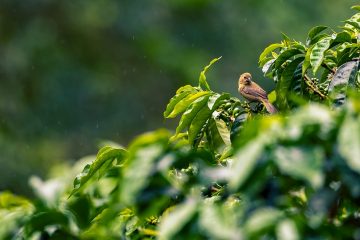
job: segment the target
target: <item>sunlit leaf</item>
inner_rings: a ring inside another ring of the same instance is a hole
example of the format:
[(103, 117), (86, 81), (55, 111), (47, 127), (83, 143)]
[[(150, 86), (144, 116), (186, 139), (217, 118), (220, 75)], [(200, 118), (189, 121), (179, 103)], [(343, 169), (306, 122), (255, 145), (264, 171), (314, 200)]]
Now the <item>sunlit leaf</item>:
[(191, 198), (182, 204), (180, 204), (175, 207), (168, 213), (164, 216), (159, 226), (159, 239), (168, 240), (172, 239), (179, 234), (183, 227), (189, 222), (196, 212), (197, 210), (198, 205), (198, 201), (195, 199)]
[(171, 112), (165, 117), (169, 118), (173, 118), (177, 116), (179, 114), (183, 112), (197, 99), (203, 96), (210, 94), (211, 93), (206, 91), (202, 91), (200, 92), (196, 92), (188, 94), (183, 98), (181, 100), (177, 101)]
[(189, 129), (188, 133), (189, 143), (193, 143), (200, 131), (212, 115), (212, 111), (213, 113), (218, 107), (221, 103), (222, 100), (229, 98), (229, 94), (213, 94), (208, 100), (208, 104), (201, 109), (196, 115), (192, 121), (190, 126)]
[(101, 149), (100, 150), (94, 162), (85, 166), (82, 172), (75, 178), (74, 183), (74, 188), (70, 195), (70, 196), (76, 193), (82, 189), (85, 185), (94, 175), (100, 171), (101, 167), (102, 167), (106, 164), (110, 164), (114, 159), (117, 159), (119, 163), (120, 162), (125, 160), (128, 154), (126, 150), (125, 149), (108, 147), (108, 146)]
[(360, 174), (360, 121), (360, 117), (350, 116), (352, 115), (348, 114), (345, 119), (340, 130), (338, 138), (339, 144), (339, 149), (340, 153), (344, 158), (349, 167)]
[(163, 130), (158, 130), (160, 131), (144, 134), (133, 141), (129, 148), (129, 155), (128, 159), (127, 164), (123, 169), (123, 175), (122, 179), (120, 183), (120, 191), (119, 196), (122, 202), (128, 205), (130, 205), (135, 202), (138, 193), (148, 185), (149, 183), (148, 179), (152, 173), (154, 166), (155, 161), (159, 160), (159, 159), (165, 148), (170, 137), (168, 132)]
[(272, 59), (268, 61), (267, 60), (266, 64), (264, 64), (262, 68), (262, 73), (263, 71), (264, 75), (267, 75), (274, 63), (276, 59)]
[(325, 52), (330, 46), (332, 39), (331, 37), (325, 37), (315, 44), (310, 54), (310, 63), (313, 69), (313, 73), (315, 74), (317, 72), (323, 61)]
[[(283, 47), (283, 44), (275, 43), (277, 44), (272, 44), (265, 48), (265, 49), (261, 54), (259, 58), (259, 63), (263, 62), (263, 61), (266, 57), (269, 54), (273, 51), (281, 47)], [(260, 65), (261, 68), (264, 65)]]
[(244, 227), (245, 232), (250, 236), (255, 235), (262, 232), (262, 231), (267, 230), (276, 226), (277, 222), (280, 221), (283, 216), (282, 212), (276, 209), (272, 208), (261, 208), (254, 211), (247, 220)]
[(202, 229), (206, 232), (208, 236), (214, 239), (241, 239), (242, 233), (237, 224), (236, 214), (233, 209), (227, 208), (223, 205), (215, 204), (211, 202), (205, 202), (201, 209), (199, 222)]
[(309, 45), (313, 43), (313, 39), (321, 32), (328, 28), (327, 26), (316, 26), (314, 27), (309, 31), (308, 36), (306, 41), (307, 45)]
[(234, 190), (239, 188), (246, 180), (252, 173), (259, 159), (262, 154), (268, 140), (264, 133), (255, 138), (250, 141), (237, 152), (235, 154), (233, 157), (234, 161), (233, 165), (231, 168), (231, 174), (229, 177), (229, 187)]
[(360, 5), (354, 5), (356, 6), (353, 6), (350, 8), (358, 11), (360, 11)]
[(177, 128), (176, 129), (176, 134), (178, 134), (182, 131), (189, 127), (192, 121), (196, 115), (207, 103), (210, 96), (211, 95), (207, 95), (202, 97), (201, 97), (194, 101), (191, 105), (184, 113), (181, 118)]
[(290, 176), (296, 178), (306, 181), (310, 183), (312, 187), (317, 188), (321, 187), (324, 181), (324, 177), (322, 171), (324, 155), (323, 151), (319, 148), (301, 147), (282, 147), (278, 146), (275, 151), (275, 161), (279, 168), (282, 173)]
[(200, 73), (199, 80), (199, 86), (203, 89), (208, 90), (206, 91), (210, 91), (210, 87), (206, 80), (206, 75), (205, 75), (207, 71), (211, 66), (213, 64), (221, 59), (221, 57), (219, 57), (214, 59), (203, 69), (204, 70)]
[(277, 226), (276, 231), (277, 235), (277, 239), (282, 240), (299, 240), (300, 238), (296, 225), (292, 220), (289, 219), (285, 219), (281, 221), (280, 222)]
[(185, 86), (177, 90), (176, 95), (172, 98), (170, 100), (163, 115), (165, 116), (163, 117), (168, 117), (170, 114), (174, 109), (174, 108), (179, 102), (190, 94), (196, 92), (196, 91), (192, 86), (188, 85)]

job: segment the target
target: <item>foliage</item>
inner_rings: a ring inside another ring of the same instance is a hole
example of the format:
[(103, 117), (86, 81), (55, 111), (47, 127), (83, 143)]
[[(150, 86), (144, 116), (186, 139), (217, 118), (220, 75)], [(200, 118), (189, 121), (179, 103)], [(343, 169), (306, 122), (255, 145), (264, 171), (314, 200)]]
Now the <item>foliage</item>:
[(325, 26), (317, 26), (312, 28), (309, 32), (305, 44), (291, 39), (283, 33), (284, 40), (280, 43), (276, 43), (271, 45), (264, 50), (260, 56), (259, 63), (265, 76), (272, 78), (277, 83), (276, 92), (277, 100), (279, 108), (284, 111), (291, 109), (298, 105), (297, 96), (300, 96), (308, 100), (319, 102), (327, 100), (333, 102), (335, 106), (342, 105), (345, 99), (346, 88), (349, 86), (359, 85), (359, 52), (360, 47), (359, 43), (360, 39), (359, 30), (360, 14), (358, 13), (345, 21), (345, 25), (341, 27), (341, 31), (337, 32)]
[[(328, 5), (328, 0), (276, 1), (231, 0), (225, 1), (203, 0), (136, 1), (130, 0), (77, 1), (39, 0), (28, 1), (18, 0), (0, 0), (0, 30), (0, 80), (0, 148), (1, 154), (0, 189), (8, 189), (18, 194), (32, 196), (27, 180), (33, 173), (46, 178), (51, 166), (64, 161), (71, 161), (93, 152), (99, 140), (108, 139), (128, 144), (135, 134), (162, 126), (163, 122), (161, 113), (170, 96), (181, 85), (196, 84), (197, 79), (193, 77), (212, 56), (223, 55), (225, 59), (214, 69), (213, 76), (221, 76), (221, 81), (210, 82), (213, 89), (235, 93), (232, 80), (237, 72), (246, 69), (258, 78), (256, 61), (259, 53), (265, 45), (277, 38), (279, 28), (300, 39), (305, 31), (316, 22), (324, 22), (336, 27), (338, 19), (349, 15), (351, 11), (347, 6), (354, 4), (355, 0), (334, 1)], [(296, 28), (292, 26), (300, 21)]]
[[(270, 97), (284, 114), (266, 115), (261, 104), (251, 105), (227, 94), (213, 92), (206, 80), (206, 72), (218, 59), (213, 60), (201, 73), (198, 86), (187, 85), (178, 89), (166, 108), (164, 116), (168, 118), (181, 117), (175, 133), (162, 129), (138, 136), (126, 149), (118, 146), (104, 146), (93, 160), (84, 160), (61, 176), (44, 182), (35, 177), (30, 180), (38, 199), (31, 201), (4, 191), (0, 196), (0, 220), (0, 236), (4, 239), (218, 239), (338, 239), (359, 238), (360, 158), (359, 29), (359, 12), (347, 21), (341, 33), (321, 34), (326, 28), (322, 26), (311, 29), (306, 45), (286, 38), (280, 43), (271, 45), (261, 54), (259, 62), (266, 76), (273, 78), (277, 84), (275, 92)], [(69, 181), (80, 166), (84, 169), (75, 179), (72, 187)]]

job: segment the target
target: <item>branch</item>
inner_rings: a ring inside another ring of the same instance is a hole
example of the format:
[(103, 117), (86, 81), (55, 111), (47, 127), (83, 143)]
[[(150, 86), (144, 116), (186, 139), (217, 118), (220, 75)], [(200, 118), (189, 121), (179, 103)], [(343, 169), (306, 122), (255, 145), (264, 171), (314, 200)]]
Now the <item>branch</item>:
[(326, 95), (325, 95), (317, 88), (312, 80), (305, 74), (304, 76), (305, 82), (309, 87), (323, 99), (326, 99), (327, 98)]

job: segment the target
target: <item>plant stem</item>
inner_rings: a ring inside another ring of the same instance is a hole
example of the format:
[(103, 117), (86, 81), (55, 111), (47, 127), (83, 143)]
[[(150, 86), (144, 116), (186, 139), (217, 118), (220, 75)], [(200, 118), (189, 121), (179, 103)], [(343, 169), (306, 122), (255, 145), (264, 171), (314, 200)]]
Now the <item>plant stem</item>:
[(326, 99), (326, 95), (325, 95), (317, 88), (312, 80), (305, 74), (304, 76), (305, 82), (309, 87), (323, 99)]

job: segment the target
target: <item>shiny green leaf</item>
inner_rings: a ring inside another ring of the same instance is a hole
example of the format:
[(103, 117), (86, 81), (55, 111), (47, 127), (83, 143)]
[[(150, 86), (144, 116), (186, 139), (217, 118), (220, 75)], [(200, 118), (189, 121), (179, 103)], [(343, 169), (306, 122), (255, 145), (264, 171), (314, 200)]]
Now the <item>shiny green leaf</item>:
[(328, 28), (327, 26), (318, 26), (314, 27), (309, 31), (308, 36), (306, 41), (307, 45), (313, 44), (312, 43), (314, 38), (321, 32)]
[(189, 127), (192, 121), (196, 115), (207, 103), (210, 96), (211, 95), (207, 95), (202, 97), (201, 97), (194, 101), (191, 105), (184, 113), (181, 118), (177, 128), (176, 129), (176, 134), (178, 134), (182, 131)]
[(284, 62), (295, 56), (299, 54), (300, 54), (304, 53), (298, 49), (288, 49), (281, 53), (277, 58), (274, 64), (275, 64), (275, 68), (279, 68)]
[(286, 109), (287, 107), (287, 100), (288, 92), (292, 83), (294, 79), (294, 73), (295, 71), (304, 59), (304, 57), (301, 57), (297, 58), (287, 65), (282, 73), (281, 77), (278, 83), (277, 82), (276, 90), (277, 102), (280, 109)]
[(330, 46), (332, 39), (331, 37), (325, 37), (315, 44), (310, 54), (310, 63), (313, 69), (313, 73), (315, 74), (317, 72), (323, 61), (325, 52)]
[[(265, 49), (261, 54), (259, 58), (259, 63), (262, 63), (263, 61), (267, 56), (268, 55), (273, 51), (281, 47), (283, 47), (283, 44), (277, 43), (276, 44), (272, 44), (265, 48)], [(265, 64), (260, 64), (260, 68), (261, 67)]]
[(347, 89), (349, 85), (353, 87), (355, 86), (356, 73), (359, 67), (358, 62), (359, 61), (350, 61), (340, 66), (335, 73), (332, 80), (329, 85), (328, 91), (333, 102), (335, 106), (341, 106), (345, 102)]
[(172, 111), (173, 111), (175, 106), (182, 100), (190, 94), (191, 93), (196, 91), (192, 88), (192, 90), (190, 89), (185, 90), (187, 91), (180, 91), (178, 90), (177, 94), (172, 98), (170, 100), (163, 115), (167, 118)]
[(97, 173), (99, 173), (101, 168), (106, 164), (110, 164), (115, 158), (119, 161), (117, 162), (125, 161), (126, 157), (127, 157), (128, 153), (125, 149), (119, 148), (115, 148), (107, 146), (99, 150), (99, 152), (94, 162), (91, 163), (86, 165), (81, 173), (75, 178), (74, 183), (74, 188), (70, 195), (71, 196), (76, 193), (80, 191), (91, 178)]
[(206, 80), (206, 75), (205, 75), (207, 71), (213, 64), (221, 59), (221, 57), (219, 57), (214, 59), (213, 59), (203, 70), (200, 74), (199, 79), (199, 87), (208, 91), (210, 91), (210, 89), (209, 85)]
[(183, 98), (179, 101), (177, 102), (173, 109), (166, 117), (169, 118), (173, 118), (177, 116), (179, 114), (183, 112), (197, 99), (203, 96), (210, 94), (211, 93), (206, 91), (202, 91), (200, 92), (196, 92), (188, 94)]

